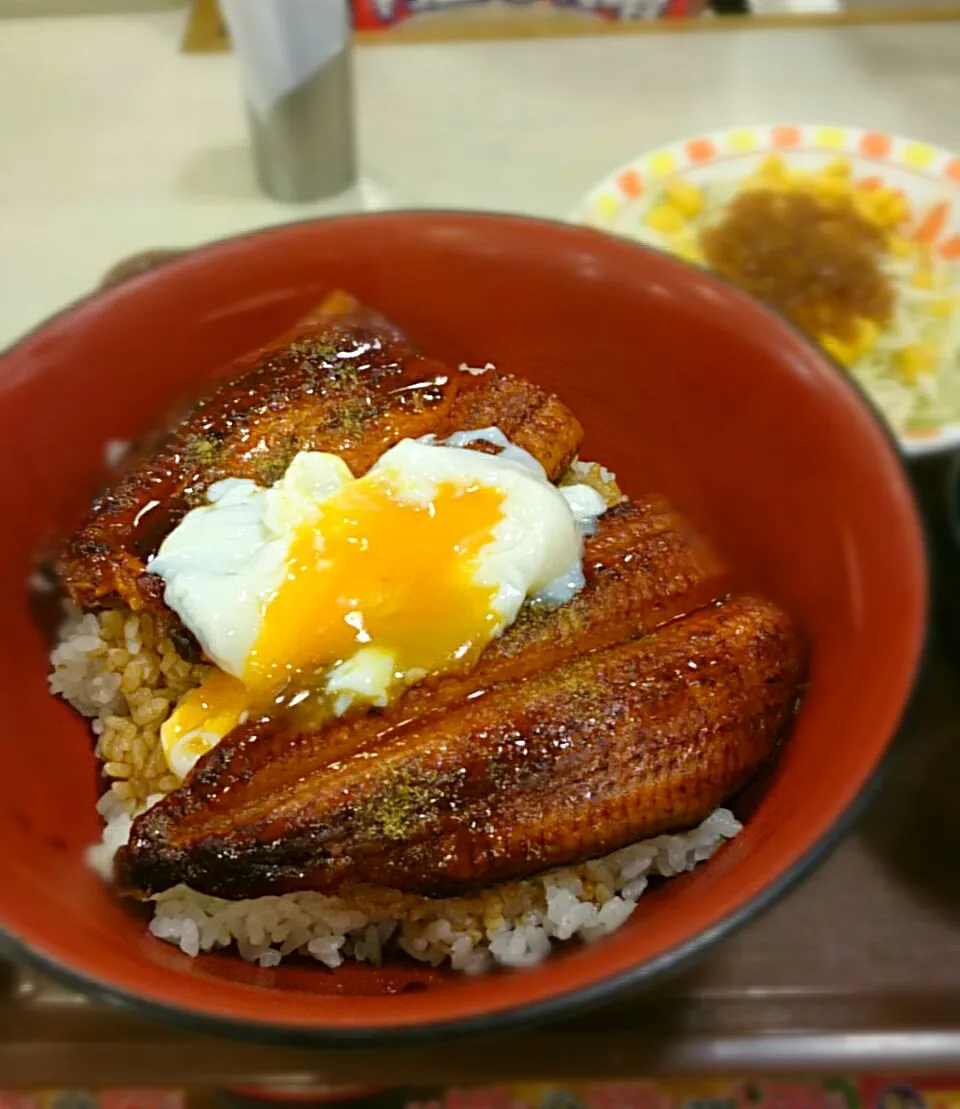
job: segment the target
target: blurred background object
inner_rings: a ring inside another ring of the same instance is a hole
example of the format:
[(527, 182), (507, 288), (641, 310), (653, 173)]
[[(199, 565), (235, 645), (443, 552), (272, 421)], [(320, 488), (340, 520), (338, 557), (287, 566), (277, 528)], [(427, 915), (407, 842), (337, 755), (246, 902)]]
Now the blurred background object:
[(10, 16), (17, 17), (44, 16), (80, 16), (110, 13), (141, 12), (186, 7), (192, 0), (0, 0), (0, 17)]
[[(834, 22), (840, 25), (893, 19), (916, 20), (950, 18), (956, 14), (960, 0), (748, 0), (524, 0), (520, 4), (509, 0), (424, 0), (353, 0), (353, 24), (359, 42), (437, 42), (608, 34), (687, 29), (694, 19), (707, 17), (703, 26), (710, 27), (709, 16), (752, 17), (758, 26), (782, 23)], [(218, 0), (194, 0), (185, 42), (187, 50), (217, 51), (231, 48)]]
[(326, 0), (319, 6), (312, 0), (222, 0), (222, 9), (235, 50), (251, 131), (253, 152), (259, 182), (267, 195), (284, 202), (312, 201), (342, 193), (356, 181), (356, 164), (349, 8), (346, 0)]

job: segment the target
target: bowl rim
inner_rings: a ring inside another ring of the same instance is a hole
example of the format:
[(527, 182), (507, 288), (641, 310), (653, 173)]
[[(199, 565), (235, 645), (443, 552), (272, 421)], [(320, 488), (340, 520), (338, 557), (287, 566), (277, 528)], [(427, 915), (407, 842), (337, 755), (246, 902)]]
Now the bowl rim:
[(115, 1010), (192, 1032), (275, 1046), (326, 1048), (415, 1046), (428, 1041), (461, 1039), (469, 1036), (515, 1031), (577, 1015), (599, 1006), (627, 990), (639, 988), (687, 966), (708, 949), (792, 890), (834, 851), (878, 792), (910, 727), (920, 699), (932, 647), (931, 608), (932, 556), (927, 531), (910, 484), (901, 444), (863, 388), (843, 368), (788, 319), (724, 279), (657, 248), (566, 220), (514, 213), (464, 209), (399, 209), (386, 212), (355, 212), (312, 217), (256, 228), (204, 242), (111, 286), (91, 289), (34, 325), (0, 350), (0, 361), (24, 343), (92, 301), (122, 289), (152, 282), (160, 270), (201, 264), (206, 255), (239, 247), (245, 242), (303, 227), (334, 222), (376, 222), (392, 218), (419, 220), (464, 218), (489, 223), (529, 223), (572, 234), (614, 239), (622, 248), (658, 256), (722, 287), (788, 327), (858, 399), (887, 442), (919, 542), (921, 582), (920, 641), (899, 715), (881, 754), (860, 787), (826, 831), (768, 885), (710, 927), (629, 969), (606, 973), (590, 983), (526, 1004), (487, 1010), (478, 1015), (392, 1026), (341, 1027), (329, 1023), (313, 1026), (287, 1022), (234, 1018), (149, 998), (90, 974), (72, 969), (0, 924), (0, 954)]

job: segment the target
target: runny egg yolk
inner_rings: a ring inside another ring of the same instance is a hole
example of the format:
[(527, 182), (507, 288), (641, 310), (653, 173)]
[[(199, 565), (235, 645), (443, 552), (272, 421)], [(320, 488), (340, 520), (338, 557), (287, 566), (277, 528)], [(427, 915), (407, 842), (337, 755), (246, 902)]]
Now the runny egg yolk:
[(200, 687), (184, 697), (160, 733), (169, 766), (180, 776), (248, 715), (267, 716), (287, 706), (317, 722), (338, 714), (355, 701), (383, 706), (394, 692), (426, 675), (470, 667), (499, 628), (498, 615), (490, 604), (496, 588), (474, 581), (477, 557), (503, 516), (503, 492), (484, 484), (462, 485), (442, 481), (427, 503), (402, 498), (385, 483), (367, 479), (351, 483), (322, 504), (317, 518), (296, 531), (291, 542), (283, 581), (262, 606), (260, 631), (247, 658), (242, 680), (216, 668)]
[(190, 691), (181, 698), (174, 713), (161, 729), (161, 738), (168, 763), (173, 771), (182, 777), (190, 766), (222, 737), (235, 727), (249, 708), (249, 695), (243, 681), (215, 668), (199, 687)]
[(265, 608), (261, 630), (247, 663), (244, 680), (254, 702), (328, 672), (368, 643), (391, 655), (395, 678), (441, 672), (471, 664), (495, 632), (497, 617), (489, 606), (494, 589), (472, 581), (476, 558), (502, 517), (502, 493), (482, 484), (460, 487), (449, 482), (438, 485), (435, 497), (427, 504), (405, 501), (384, 484), (360, 482), (350, 485), (323, 505), (317, 525), (300, 530), (292, 543), (285, 580)]

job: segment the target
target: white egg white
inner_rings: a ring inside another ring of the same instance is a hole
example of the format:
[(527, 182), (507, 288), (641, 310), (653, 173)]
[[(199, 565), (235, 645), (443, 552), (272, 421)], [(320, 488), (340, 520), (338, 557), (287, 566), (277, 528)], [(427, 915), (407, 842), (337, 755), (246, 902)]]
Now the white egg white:
[(207, 657), (226, 672), (242, 678), (247, 658), (259, 634), (264, 609), (283, 581), (291, 544), (299, 529), (317, 520), (321, 504), (354, 479), (347, 465), (336, 455), (300, 451), (282, 478), (267, 490), (248, 479), (227, 479), (214, 484), (208, 492), (208, 504), (191, 510), (164, 541), (148, 570), (165, 580), (164, 600), (196, 637)]
[[(207, 505), (191, 510), (166, 539), (148, 568), (165, 581), (164, 599), (198, 640), (208, 658), (228, 674), (243, 679), (249, 656), (262, 629), (265, 611), (284, 580), (292, 544), (304, 528), (317, 527), (316, 544), (323, 551), (322, 506), (355, 479), (343, 461), (330, 453), (300, 452), (277, 484), (265, 489), (248, 480), (227, 479), (210, 487)], [(583, 585), (582, 538), (606, 507), (601, 496), (585, 485), (554, 487), (535, 458), (508, 441), (498, 428), (456, 434), (447, 441), (403, 440), (385, 453), (363, 480), (385, 484), (395, 501), (430, 506), (440, 486), (488, 487), (500, 493), (501, 517), (473, 562), (472, 581), (491, 590), (489, 632), (492, 637), (509, 627), (528, 598), (552, 604), (569, 600)], [(425, 676), (423, 672), (399, 673), (387, 645), (362, 640), (355, 653), (329, 670), (324, 680), (334, 713), (339, 715), (357, 703), (383, 706), (398, 689)], [(503, 448), (496, 456), (463, 448), (479, 439)]]

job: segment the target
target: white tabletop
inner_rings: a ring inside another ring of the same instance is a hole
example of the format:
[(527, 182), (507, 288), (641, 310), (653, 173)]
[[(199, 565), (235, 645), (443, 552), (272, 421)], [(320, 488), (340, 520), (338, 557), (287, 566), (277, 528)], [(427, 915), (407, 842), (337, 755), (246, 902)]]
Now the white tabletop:
[(290, 207), (271, 202), (257, 190), (250, 163), (245, 120), (232, 57), (225, 55), (183, 55), (178, 48), (185, 14), (174, 11), (136, 15), (0, 21), (0, 346), (90, 287), (120, 257), (151, 247), (188, 245), (259, 225), (362, 205), (491, 208), (562, 217), (609, 168), (651, 146), (688, 134), (738, 124), (781, 121), (835, 122), (903, 133), (960, 151), (960, 23), (837, 29), (751, 30), (425, 46), (366, 47), (355, 51), (363, 188), (332, 204)]

